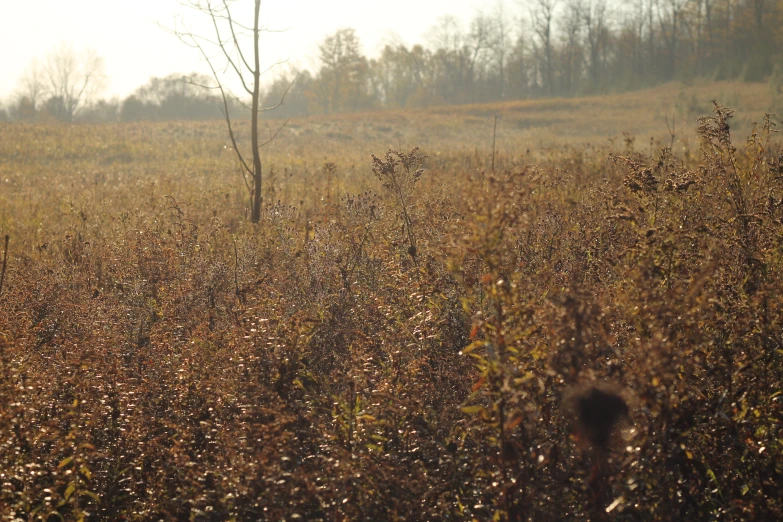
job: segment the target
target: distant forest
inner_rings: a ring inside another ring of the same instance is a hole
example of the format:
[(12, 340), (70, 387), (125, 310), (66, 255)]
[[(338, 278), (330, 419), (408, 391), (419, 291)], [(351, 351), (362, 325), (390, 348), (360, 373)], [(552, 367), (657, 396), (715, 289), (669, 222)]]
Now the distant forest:
[[(266, 86), (265, 106), (277, 106), (288, 89), (284, 104), (271, 113), (275, 118), (382, 108), (402, 108), (609, 93), (642, 88), (669, 81), (701, 78), (711, 80), (773, 81), (779, 91), (783, 86), (783, 0), (632, 0), (619, 4), (605, 0), (535, 0), (513, 11), (501, 1), (466, 23), (449, 16), (439, 19), (425, 37), (425, 43), (411, 46), (387, 44), (376, 58), (367, 57), (354, 30), (346, 27), (327, 37), (320, 45), (318, 70), (287, 71)], [(209, 77), (177, 74), (153, 79), (124, 100), (68, 99), (69, 93), (59, 91), (51, 74), (28, 74), (22, 81), (17, 95), (0, 112), (0, 118), (18, 120), (119, 121), (202, 119), (222, 118), (222, 103), (204, 84), (215, 84)], [(234, 101), (230, 111), (243, 111), (241, 100)]]

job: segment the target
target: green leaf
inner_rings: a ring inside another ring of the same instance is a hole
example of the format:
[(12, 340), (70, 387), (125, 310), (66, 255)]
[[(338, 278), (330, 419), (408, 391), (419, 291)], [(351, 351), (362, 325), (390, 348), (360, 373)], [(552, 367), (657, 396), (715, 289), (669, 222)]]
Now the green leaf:
[(61, 469), (68, 465), (73, 461), (74, 457), (70, 456), (62, 460), (58, 465), (58, 469)]
[(470, 415), (474, 415), (479, 413), (484, 409), (483, 406), (466, 406), (461, 408), (461, 410), (465, 413)]

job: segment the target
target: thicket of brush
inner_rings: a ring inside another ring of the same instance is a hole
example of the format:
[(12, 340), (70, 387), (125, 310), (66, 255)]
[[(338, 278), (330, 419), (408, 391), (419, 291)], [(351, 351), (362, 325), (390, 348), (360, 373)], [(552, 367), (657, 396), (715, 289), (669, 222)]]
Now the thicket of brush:
[[(316, 184), (266, 208), (261, 225), (251, 226), (232, 210), (214, 210), (233, 200), (205, 165), (189, 164), (157, 180), (145, 179), (142, 152), (129, 146), (127, 163), (86, 166), (83, 151), (105, 128), (34, 128), (44, 141), (64, 144), (46, 161), (5, 140), (0, 234), (11, 234), (6, 277), (0, 296), (0, 514), (6, 520), (294, 520), (492, 519), (777, 520), (783, 517), (781, 412), (783, 364), (783, 159), (771, 144), (768, 118), (743, 145), (732, 145), (727, 110), (716, 106), (714, 116), (701, 120), (702, 149), (680, 158), (664, 147), (652, 158), (629, 150), (618, 156), (601, 149), (551, 150), (538, 155), (537, 166), (524, 164), (525, 154), (500, 161), (496, 174), (476, 170), (476, 158), (455, 153), (426, 158), (419, 152), (387, 154), (344, 176), (339, 199), (330, 182), (349, 165), (327, 164)], [(32, 127), (3, 131), (21, 136)]]

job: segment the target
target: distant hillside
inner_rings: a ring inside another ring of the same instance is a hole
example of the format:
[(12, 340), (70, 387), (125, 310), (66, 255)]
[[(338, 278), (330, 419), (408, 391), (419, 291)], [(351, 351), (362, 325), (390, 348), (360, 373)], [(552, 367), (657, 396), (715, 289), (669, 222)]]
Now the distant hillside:
[(692, 144), (699, 117), (711, 113), (713, 99), (736, 110), (732, 133), (743, 140), (750, 131), (752, 122), (761, 120), (765, 114), (774, 108), (772, 91), (766, 83), (721, 82), (688, 85), (676, 82), (649, 89), (613, 95), (470, 105), (445, 106), (422, 109), (368, 112), (292, 119), (273, 147), (278, 149), (322, 147), (326, 155), (350, 155), (358, 150), (376, 152), (390, 147), (403, 149), (416, 145), (430, 151), (477, 148), (481, 151), (491, 147), (494, 119), (497, 113), (497, 149), (510, 153), (514, 150), (566, 144), (609, 144), (611, 139), (621, 147), (626, 134), (634, 137), (637, 149), (646, 150), (652, 137), (655, 143), (671, 143), (669, 128), (674, 127), (676, 145)]

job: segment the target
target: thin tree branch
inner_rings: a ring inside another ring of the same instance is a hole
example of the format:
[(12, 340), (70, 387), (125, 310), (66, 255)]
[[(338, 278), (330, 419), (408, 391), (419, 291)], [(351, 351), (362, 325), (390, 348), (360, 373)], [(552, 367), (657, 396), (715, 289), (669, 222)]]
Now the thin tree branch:
[(262, 76), (270, 71), (274, 68), (278, 66), (289, 62), (289, 59), (285, 59), (274, 63), (262, 71), (261, 71), (260, 75)]
[(208, 90), (218, 90), (221, 88), (218, 86), (212, 86), (203, 84), (193, 81), (194, 76), (183, 76), (182, 79), (184, 83)]
[[(290, 118), (289, 118), (277, 129), (273, 135), (270, 135), (270, 138), (266, 141), (260, 144), (258, 147), (260, 149), (266, 145), (267, 145), (272, 142), (287, 124), (290, 120)], [(271, 134), (271, 130), (270, 128), (270, 132)]]
[[(220, 31), (215, 14), (215, 11), (211, 8), (211, 4), (208, 3), (208, 14), (210, 15), (218, 42), (218, 47), (220, 48), (228, 62), (239, 78), (244, 88), (249, 94), (253, 95), (253, 90), (248, 87), (244, 79), (241, 68), (237, 66), (227, 49), (226, 42), (224, 42), (220, 34)], [(254, 68), (247, 66), (251, 74), (255, 74)], [(238, 49), (241, 57), (241, 50)]]
[[(197, 49), (202, 46), (196, 41), (200, 40), (216, 47), (220, 48), (227, 60), (227, 67), (230, 66), (235, 71), (239, 78), (243, 88), (248, 94), (252, 95), (252, 91), (248, 86), (241, 71), (229, 54), (226, 46), (227, 42), (225, 42), (221, 39), (218, 27), (213, 14), (203, 8), (191, 7), (211, 16), (215, 29), (217, 37), (217, 41), (205, 37), (188, 31), (180, 31), (176, 29), (172, 30), (158, 24), (160, 28), (178, 37), (184, 44)], [(192, 39), (193, 43), (188, 42), (185, 37)]]
[(249, 174), (253, 175), (253, 170), (248, 166), (238, 147), (235, 135), (229, 114), (228, 101), (216, 70), (200, 43), (191, 35), (194, 45), (201, 53), (209, 67), (216, 81), (223, 103), (224, 114), (233, 148), (241, 164), (244, 169), (243, 176), (245, 171)]
[(259, 112), (265, 112), (273, 110), (283, 105), (288, 94), (290, 90), (301, 73), (297, 73), (296, 77), (293, 79), (284, 92), (278, 104), (272, 107), (264, 108), (259, 110)]
[(248, 70), (253, 70), (245, 58), (238, 41), (234, 28), (234, 22), (232, 18), (230, 10), (228, 5), (227, 0), (223, 0), (223, 4), (226, 12), (229, 25), (234, 43), (237, 50), (238, 55)]
[(2, 265), (2, 269), (0, 272), (0, 293), (2, 293), (3, 284), (4, 282), (7, 265), (8, 245), (9, 245), (10, 235), (6, 234), (4, 241), (5, 246), (4, 247), (4, 252)]

